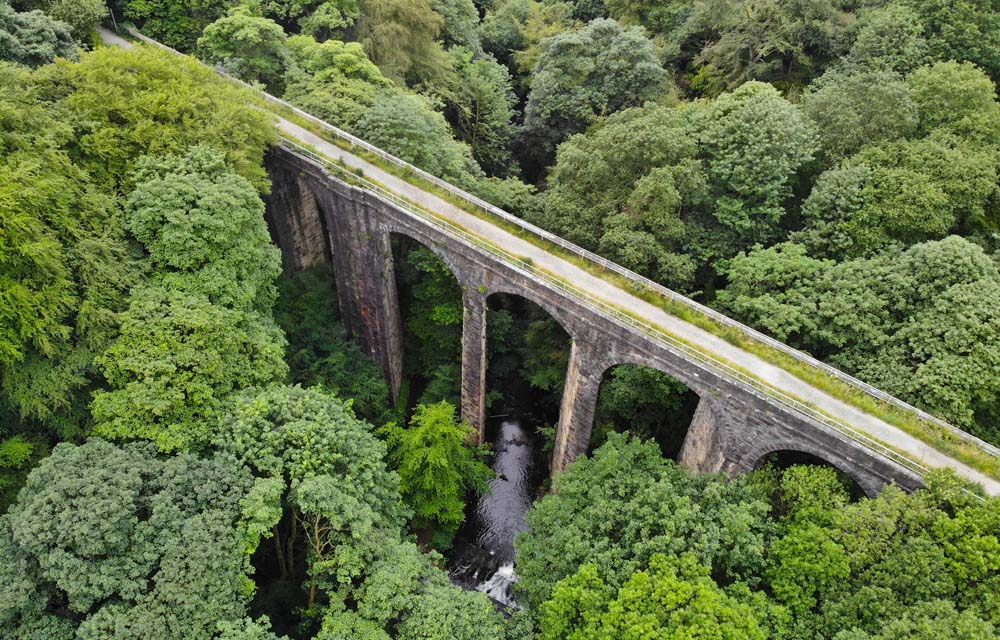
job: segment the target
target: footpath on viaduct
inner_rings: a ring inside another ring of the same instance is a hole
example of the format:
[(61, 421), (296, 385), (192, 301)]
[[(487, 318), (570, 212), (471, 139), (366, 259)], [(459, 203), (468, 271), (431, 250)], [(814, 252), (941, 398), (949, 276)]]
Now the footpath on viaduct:
[[(482, 439), (485, 420), (485, 396), (487, 297), (498, 292), (518, 295), (540, 306), (559, 322), (572, 339), (552, 465), (555, 474), (587, 450), (603, 372), (618, 364), (636, 364), (660, 370), (679, 380), (699, 396), (699, 402), (679, 456), (680, 463), (696, 471), (737, 473), (754, 469), (768, 454), (785, 450), (819, 457), (852, 477), (866, 494), (873, 495), (890, 482), (914, 490), (929, 469), (948, 466), (992, 495), (1000, 495), (999, 482), (879, 418), (825, 392), (776, 365), (678, 317), (608, 280), (506, 229), (487, 216), (471, 213), (477, 207), (488, 209), (530, 236), (547, 238), (581, 260), (600, 265), (631, 282), (677, 300), (706, 317), (715, 313), (512, 217), (425, 173), (421, 177), (452, 197), (446, 199), (381, 167), (393, 165), (414, 176), (423, 172), (269, 95), (257, 92), (281, 113), (311, 126), (308, 130), (280, 115), (275, 118), (282, 142), (271, 149), (267, 162), (274, 189), (267, 199), (268, 224), (290, 272), (322, 262), (335, 266), (338, 300), (346, 328), (381, 367), (395, 395), (399, 392), (403, 367), (402, 330), (390, 238), (393, 233), (406, 236), (434, 251), (449, 266), (463, 290), (462, 417), (476, 427)], [(780, 352), (907, 411), (918, 411), (779, 343)], [(939, 421), (948, 436), (1000, 459), (1000, 450)], [(760, 342), (770, 340), (724, 317), (725, 324)], [(102, 38), (111, 45), (131, 48), (134, 44), (102, 29)], [(155, 46), (161, 45), (132, 30), (131, 36)], [(381, 166), (365, 158), (381, 157)]]
[[(831, 397), (766, 362), (676, 318), (655, 317), (658, 309), (625, 291), (472, 214), (287, 121), (279, 122), (285, 141), (271, 151), (267, 162), (274, 188), (268, 199), (268, 223), (284, 257), (286, 270), (294, 271), (319, 263), (332, 263), (337, 275), (338, 300), (347, 329), (382, 368), (395, 393), (402, 379), (402, 330), (390, 240), (393, 233), (405, 236), (434, 251), (450, 268), (463, 290), (462, 417), (484, 433), (487, 300), (494, 293), (514, 294), (537, 304), (561, 324), (572, 339), (552, 464), (555, 473), (587, 450), (600, 386), (605, 370), (620, 364), (636, 364), (661, 370), (687, 385), (700, 399), (678, 461), (695, 471), (737, 473), (753, 469), (771, 452), (790, 451), (816, 455), (851, 476), (868, 495), (874, 495), (890, 481), (910, 490), (921, 485), (922, 469), (949, 465), (993, 494), (1000, 493), (1000, 483), (937, 451), (895, 427)], [(689, 340), (700, 339), (702, 348), (721, 351), (719, 365), (622, 320), (613, 310), (620, 307), (642, 314)], [(786, 400), (761, 390), (732, 368), (721, 365), (722, 359), (764, 376), (773, 375), (791, 397), (803, 398), (857, 430), (852, 434)], [(596, 304), (567, 290), (561, 281), (594, 290), (595, 297), (615, 305)], [(515, 260), (472, 240), (484, 236), (524, 258)], [(916, 466), (882, 446), (885, 442), (919, 460)], [(371, 187), (355, 184), (343, 167), (353, 168)], [(539, 266), (566, 279), (540, 277)]]

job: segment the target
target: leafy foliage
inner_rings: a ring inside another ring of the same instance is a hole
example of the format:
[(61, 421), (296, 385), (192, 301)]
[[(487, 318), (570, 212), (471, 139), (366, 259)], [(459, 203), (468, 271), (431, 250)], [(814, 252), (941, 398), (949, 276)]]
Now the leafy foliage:
[(98, 361), (111, 389), (95, 392), (92, 406), (96, 433), (108, 438), (152, 440), (161, 451), (200, 449), (208, 444), (223, 409), (225, 396), (237, 390), (281, 380), (287, 371), (283, 358), (284, 337), (270, 319), (253, 312), (227, 308), (213, 304), (202, 295), (177, 291), (154, 284), (133, 291), (129, 307), (122, 315), (121, 334)]
[(197, 43), (199, 52), (206, 61), (224, 66), (229, 72), (243, 80), (263, 83), (271, 91), (280, 90), (285, 64), (285, 33), (281, 26), (269, 19), (251, 15), (247, 10), (235, 10), (206, 27), (202, 36)]
[(253, 589), (241, 535), (241, 500), (251, 487), (248, 471), (223, 458), (201, 460), (189, 455), (158, 459), (150, 445), (131, 444), (120, 447), (96, 439), (83, 446), (60, 445), (30, 476), (17, 505), (0, 520), (0, 541), (5, 561), (0, 567), (2, 637), (23, 638), (43, 627), (50, 630), (45, 637), (114, 638), (146, 638), (146, 629), (155, 628), (161, 638), (210, 637), (220, 621), (235, 620), (245, 615), (247, 600)]
[(414, 511), (414, 526), (423, 534), (425, 544), (432, 535), (436, 548), (447, 548), (465, 517), (465, 498), (469, 493), (482, 493), (494, 474), (481, 460), (483, 452), (467, 445), (475, 433), (470, 424), (459, 422), (454, 406), (443, 401), (430, 406), (418, 405), (415, 409), (407, 430), (391, 423), (381, 430), (389, 445), (392, 459), (397, 465), (401, 480), (400, 488), (404, 498)]
[(995, 388), (996, 345), (998, 278), (996, 264), (977, 246), (954, 235), (944, 240), (918, 244), (903, 252), (887, 252), (872, 258), (846, 261), (836, 265), (808, 257), (802, 247), (791, 244), (756, 250), (733, 259), (728, 274), (731, 283), (720, 295), (719, 302), (736, 315), (762, 327), (781, 339), (793, 339), (817, 355), (885, 389), (994, 441), (998, 436), (994, 409), (1000, 389)]
[(627, 583), (630, 576), (648, 566), (654, 554), (677, 555), (690, 552), (703, 564), (712, 567), (712, 574), (718, 581), (754, 580), (766, 565), (765, 539), (771, 526), (766, 519), (770, 506), (748, 485), (712, 477), (696, 477), (662, 457), (655, 443), (632, 440), (621, 434), (609, 434), (607, 441), (590, 459), (579, 460), (554, 480), (552, 493), (537, 502), (527, 516), (528, 530), (516, 538), (519, 580), (517, 587), (532, 609), (553, 597), (556, 584), (587, 564), (594, 564), (602, 581), (615, 591)]
[(656, 553), (649, 559), (649, 570), (635, 572), (616, 593), (602, 581), (594, 564), (584, 564), (577, 573), (561, 581), (556, 585), (552, 598), (542, 605), (540, 640), (619, 638), (628, 640), (669, 635), (696, 639), (706, 638), (744, 638), (748, 640), (762, 640), (766, 637), (751, 606), (727, 595), (708, 575), (708, 570), (691, 555), (682, 555), (677, 561)]
[(77, 52), (70, 25), (62, 21), (55, 19), (36, 9), (28, 12), (17, 12), (6, 2), (0, 2), (0, 60), (31, 66), (37, 66), (50, 63), (57, 57), (76, 58)]
[(193, 2), (178, 0), (124, 0), (125, 16), (138, 22), (145, 34), (171, 47), (184, 51), (193, 51), (196, 47), (196, 41), (206, 27), (217, 19), (221, 18), (232, 5), (231, 0), (200, 0)]
[(546, 165), (557, 145), (571, 135), (583, 131), (599, 117), (660, 98), (669, 91), (669, 83), (665, 72), (656, 60), (652, 44), (639, 28), (622, 28), (615, 20), (594, 20), (579, 32), (563, 33), (548, 40), (543, 53), (533, 74), (531, 90), (525, 110), (524, 129)]
[(374, 424), (380, 424), (389, 419), (390, 411), (388, 386), (379, 368), (369, 356), (363, 353), (357, 343), (349, 339), (339, 317), (335, 280), (332, 270), (322, 267), (314, 267), (292, 275), (285, 274), (278, 281), (279, 298), (274, 310), (275, 319), (287, 337), (289, 343), (286, 352), (290, 381), (308, 387), (319, 386), (333, 396), (352, 399), (354, 409), (360, 417)]
[(28, 0), (16, 3), (23, 9), (40, 10), (56, 20), (64, 22), (70, 26), (75, 37), (81, 42), (86, 43), (97, 25), (108, 15), (108, 8), (106, 3), (101, 0)]
[(244, 94), (194, 61), (181, 59), (171, 53), (141, 46), (129, 50), (107, 47), (83, 55), (79, 64), (62, 61), (43, 69), (40, 79), (43, 90), (59, 101), (74, 129), (73, 153), (81, 160), (80, 164), (100, 185), (127, 191), (134, 185), (128, 180), (136, 160), (145, 155), (159, 156), (180, 153), (197, 144), (206, 144), (224, 153), (226, 161), (260, 190), (266, 190), (267, 180), (262, 164), (264, 149), (276, 138), (264, 112), (246, 107)]
[(145, 248), (152, 277), (172, 290), (204, 295), (215, 305), (268, 312), (277, 297), (273, 282), (281, 270), (279, 250), (272, 245), (264, 218), (264, 206), (251, 184), (226, 165), (222, 154), (202, 146), (195, 146), (184, 155), (140, 159), (131, 178), (138, 184), (127, 200), (126, 223), (129, 231)]

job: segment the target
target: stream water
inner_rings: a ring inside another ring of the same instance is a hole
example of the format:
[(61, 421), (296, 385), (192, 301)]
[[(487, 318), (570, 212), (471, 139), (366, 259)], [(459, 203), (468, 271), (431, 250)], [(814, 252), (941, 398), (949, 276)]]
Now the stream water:
[(490, 485), (490, 491), (479, 499), (465, 537), (465, 541), (457, 545), (451, 563), (451, 577), (454, 582), (464, 587), (484, 592), (497, 602), (509, 607), (517, 607), (512, 588), (517, 579), (515, 571), (514, 536), (525, 528), (525, 515), (536, 496), (539, 484), (536, 437), (517, 420), (506, 420), (500, 423), (494, 446), (494, 458), (493, 469), (496, 474)]

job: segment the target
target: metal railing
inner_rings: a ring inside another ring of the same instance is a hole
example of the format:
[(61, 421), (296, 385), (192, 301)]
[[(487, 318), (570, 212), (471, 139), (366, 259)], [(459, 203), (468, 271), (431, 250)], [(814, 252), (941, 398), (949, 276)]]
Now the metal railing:
[[(470, 205), (520, 228), (530, 234), (549, 242), (633, 283), (640, 288), (654, 292), (666, 299), (679, 303), (723, 326), (734, 329), (751, 339), (783, 353), (806, 365), (843, 382), (878, 400), (894, 406), (940, 428), (954, 437), (978, 448), (995, 457), (1000, 457), (1000, 449), (942, 420), (834, 367), (670, 289), (522, 219), (349, 133), (227, 73), (222, 69), (209, 67), (221, 76), (245, 88), (267, 101), (291, 112), (340, 139), (412, 174)], [(143, 41), (181, 56), (185, 55), (130, 28), (129, 34)], [(742, 378), (753, 379), (755, 388), (774, 389), (741, 373)], [(311, 156), (327, 165), (329, 161), (310, 151)], [(824, 415), (809, 407), (808, 414)], [(406, 202), (393, 195), (393, 201)], [(630, 316), (630, 322), (642, 324)], [(386, 190), (380, 187), (380, 193), (389, 194)], [(823, 418), (824, 423), (830, 423), (830, 418)], [(845, 424), (846, 429), (859, 433)], [(799, 400), (790, 399), (805, 407)], [(626, 315), (616, 309), (616, 314)], [(286, 136), (282, 141), (291, 141)]]
[(281, 143), (290, 150), (308, 158), (326, 170), (339, 174), (350, 184), (358, 186), (388, 201), (408, 214), (416, 216), (468, 244), (497, 256), (507, 264), (595, 308), (617, 321), (639, 330), (715, 371), (736, 379), (810, 418), (816, 420), (921, 476), (929, 472), (928, 468), (888, 447), (864, 433), (833, 419), (801, 401), (778, 390), (743, 372), (729, 364), (697, 349), (651, 325), (643, 322), (598, 298), (538, 268), (532, 263), (444, 219), (434, 215), (346, 167), (338, 164), (286, 136), (280, 136)]

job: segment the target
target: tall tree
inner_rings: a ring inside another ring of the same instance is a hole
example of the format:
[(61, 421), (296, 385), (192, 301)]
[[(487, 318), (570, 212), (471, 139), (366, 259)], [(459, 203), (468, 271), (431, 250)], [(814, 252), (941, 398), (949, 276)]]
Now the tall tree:
[(360, 44), (330, 40), (320, 43), (308, 36), (292, 36), (287, 42), (291, 60), (285, 78), (286, 87), (284, 98), (314, 115), (344, 129), (353, 129), (360, 117), (374, 104), (378, 90), (389, 87), (391, 83), (368, 58)]
[(143, 155), (178, 154), (197, 144), (206, 144), (224, 153), (227, 162), (263, 192), (270, 187), (263, 165), (263, 153), (275, 136), (269, 117), (264, 112), (247, 107), (247, 95), (195, 61), (150, 47), (137, 47), (127, 50), (114, 47), (105, 47), (84, 55), (78, 65), (61, 61), (40, 71), (41, 90), (58, 99), (68, 121), (74, 125), (76, 134), (71, 149), (98, 184), (119, 192), (128, 192), (134, 185), (130, 178), (136, 160)]
[(996, 408), (1000, 398), (996, 373), (999, 362), (994, 335), (1000, 327), (996, 304), (1000, 283), (995, 262), (978, 246), (954, 235), (943, 240), (918, 244), (903, 252), (889, 251), (868, 259), (849, 260), (836, 265), (808, 257), (801, 247), (786, 245), (757, 250), (733, 259), (728, 273), (730, 285), (718, 295), (720, 303), (735, 316), (763, 328), (776, 337), (794, 343), (880, 387), (995, 442), (1000, 442)]
[(432, 85), (450, 77), (452, 72), (450, 59), (438, 39), (444, 24), (442, 16), (434, 11), (430, 0), (367, 0), (363, 5), (362, 14), (357, 24), (357, 37), (370, 57), (386, 76), (398, 82), (405, 82), (411, 85), (424, 83)]
[(0, 520), (0, 544), (5, 560), (0, 566), (0, 638), (143, 638), (154, 628), (158, 638), (173, 639), (213, 636), (219, 622), (242, 620), (254, 585), (248, 577), (247, 549), (256, 547), (258, 536), (243, 517), (243, 500), (254, 491), (248, 471), (228, 458), (201, 459), (185, 454), (160, 460), (148, 443), (117, 446), (96, 439), (82, 446), (61, 444), (30, 476), (16, 506)]
[(228, 167), (221, 153), (205, 146), (195, 146), (182, 156), (148, 157), (138, 161), (132, 176), (137, 185), (127, 200), (126, 224), (129, 231), (145, 248), (152, 277), (172, 290), (202, 294), (216, 305), (269, 312), (276, 298), (274, 283), (281, 271), (279, 250), (272, 243), (264, 218), (264, 205), (250, 182)]
[(145, 34), (169, 46), (185, 52), (194, 52), (197, 40), (208, 25), (222, 17), (233, 4), (231, 0), (200, 0), (196, 2), (187, 2), (180, 0), (125, 0), (125, 16), (136, 21)]
[(450, 548), (452, 539), (465, 518), (465, 499), (467, 495), (484, 491), (493, 472), (481, 461), (482, 451), (467, 444), (474, 435), (471, 425), (457, 420), (455, 406), (443, 401), (429, 406), (417, 405), (408, 428), (404, 429), (392, 423), (381, 429), (390, 447), (390, 453), (399, 470), (402, 494), (415, 513), (414, 525), (424, 545), (432, 544), (439, 548)]
[(579, 31), (563, 33), (546, 41), (544, 51), (534, 71), (524, 119), (525, 133), (538, 156), (541, 169), (551, 162), (556, 146), (571, 135), (583, 131), (598, 118), (631, 107), (640, 106), (646, 101), (659, 99), (669, 92), (670, 84), (666, 73), (657, 61), (652, 43), (638, 27), (624, 28), (613, 20), (599, 19)]
[(75, 37), (81, 42), (89, 42), (95, 28), (108, 14), (108, 6), (103, 0), (26, 0), (18, 3), (22, 9), (41, 10), (53, 18), (69, 24)]
[(591, 458), (578, 460), (554, 480), (552, 493), (536, 503), (527, 516), (528, 529), (516, 539), (519, 579), (517, 590), (534, 609), (553, 596), (557, 583), (588, 563), (594, 563), (602, 580), (613, 589), (621, 588), (633, 574), (647, 567), (654, 554), (678, 555), (689, 551), (712, 570), (712, 575), (719, 581), (753, 580), (765, 566), (765, 535), (769, 527), (766, 517), (770, 507), (751, 486), (714, 477), (696, 477), (663, 457), (655, 443), (634, 441), (621, 434), (610, 434), (607, 441)]
[(213, 304), (202, 295), (177, 291), (159, 284), (133, 290), (128, 310), (122, 314), (121, 334), (98, 361), (111, 389), (95, 392), (92, 406), (96, 433), (105, 437), (124, 440), (143, 439), (153, 441), (161, 451), (200, 450), (209, 444), (217, 422), (224, 409), (226, 396), (237, 390), (282, 380), (288, 370), (283, 360), (284, 337), (270, 319), (255, 312), (228, 308)]
[(0, 61), (7, 61), (30, 66), (37, 66), (52, 62), (57, 56), (72, 59), (77, 58), (77, 49), (71, 33), (70, 25), (62, 21), (52, 18), (39, 10), (24, 12), (16, 12), (7, 1), (0, 2)]
[(237, 7), (226, 16), (206, 26), (202, 36), (197, 40), (197, 47), (200, 57), (212, 64), (221, 64), (233, 75), (245, 81), (263, 83), (270, 92), (281, 95), (284, 85), (283, 76), (286, 64), (286, 36), (282, 27), (270, 19), (253, 16), (245, 7)]

